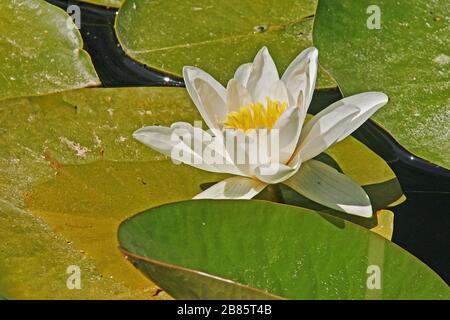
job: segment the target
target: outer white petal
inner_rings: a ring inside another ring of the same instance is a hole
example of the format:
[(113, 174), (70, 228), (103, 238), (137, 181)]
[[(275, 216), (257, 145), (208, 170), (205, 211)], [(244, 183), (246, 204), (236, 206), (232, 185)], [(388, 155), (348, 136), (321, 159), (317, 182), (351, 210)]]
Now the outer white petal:
[(316, 202), (333, 209), (355, 215), (368, 218), (372, 216), (372, 207), (368, 196), (362, 187), (347, 176), (343, 175), (333, 168), (319, 161), (311, 160), (302, 165), (299, 171), (292, 177), (283, 183), (287, 185), (300, 194)]
[(268, 93), (275, 84), (280, 80), (276, 66), (266, 47), (263, 47), (257, 54), (253, 63), (252, 67), (247, 84), (247, 88), (251, 94), (253, 98), (254, 102), (265, 102)]
[(297, 168), (291, 167), (287, 165), (278, 163), (274, 164), (267, 164), (258, 166), (255, 170), (255, 176), (259, 180), (268, 184), (275, 184), (280, 183), (293, 176), (298, 170)]
[(247, 106), (252, 103), (252, 98), (248, 91), (239, 81), (235, 79), (231, 79), (228, 84), (227, 89), (227, 100), (228, 112), (237, 111), (242, 107)]
[(330, 106), (331, 110), (319, 113), (310, 121), (303, 128), (300, 138), (299, 144), (296, 151), (301, 158), (305, 162), (315, 157), (337, 142), (342, 135), (349, 127), (353, 118), (360, 110), (354, 106), (348, 105), (342, 102), (342, 100)]
[(242, 177), (231, 177), (220, 182), (216, 184), (194, 197), (193, 199), (251, 199), (263, 190), (267, 185), (267, 184), (261, 182), (254, 179)]
[[(174, 123), (171, 127), (153, 126), (144, 127), (134, 132), (132, 137), (149, 147), (169, 157), (175, 161), (184, 163), (202, 170), (213, 172), (221, 172), (240, 175), (245, 175), (230, 161), (227, 162), (227, 153), (221, 155), (222, 159), (221, 164), (208, 164), (203, 158), (202, 152), (206, 149), (206, 145), (210, 143), (214, 138), (200, 128), (195, 128), (188, 123)], [(219, 144), (223, 140), (214, 140)], [(200, 146), (199, 150), (196, 150), (196, 146)], [(209, 137), (208, 141), (205, 137)]]
[(273, 129), (278, 129), (279, 147), (279, 163), (286, 163), (291, 157), (297, 145), (300, 135), (302, 127), (302, 121), (300, 121), (302, 115), (302, 111), (296, 107), (292, 107), (285, 111), (280, 117), (277, 121)]
[(221, 129), (221, 124), (226, 118), (227, 113), (226, 100), (226, 89), (210, 75), (199, 68), (187, 66), (183, 68), (183, 74), (186, 87), (188, 92), (202, 117), (210, 129)]
[(342, 99), (345, 100), (345, 104), (354, 106), (359, 109), (359, 113), (355, 115), (347, 129), (342, 133), (337, 142), (343, 140), (357, 129), (368, 119), (377, 111), (386, 104), (390, 100), (386, 94), (379, 92), (366, 92)]
[[(181, 157), (173, 157), (172, 151), (176, 148), (181, 151), (182, 149), (189, 157), (193, 163), (202, 163), (202, 158), (201, 154), (196, 153), (192, 148), (181, 139), (182, 134), (177, 126), (170, 127), (154, 126), (149, 126), (137, 130), (133, 133), (133, 137), (140, 142), (153, 149), (174, 160), (184, 162)], [(209, 171), (215, 172), (219, 172), (216, 168), (208, 166), (195, 166), (198, 168)]]
[[(311, 102), (314, 91), (317, 76), (318, 60), (318, 50), (312, 47), (307, 49), (306, 49), (296, 57), (290, 65), (289, 65), (281, 79), (286, 85), (289, 92), (297, 106), (307, 109)], [(304, 97), (299, 97), (303, 91)]]
[(236, 70), (234, 77), (242, 86), (246, 87), (247, 85), (252, 67), (253, 64), (251, 63), (247, 63), (242, 65)]

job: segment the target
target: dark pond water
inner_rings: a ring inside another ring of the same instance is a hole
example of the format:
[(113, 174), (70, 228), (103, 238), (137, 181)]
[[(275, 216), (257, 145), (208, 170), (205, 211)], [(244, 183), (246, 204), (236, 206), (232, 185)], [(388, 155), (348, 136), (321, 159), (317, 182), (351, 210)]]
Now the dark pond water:
[[(403, 204), (394, 208), (395, 222), (393, 241), (420, 259), (437, 272), (445, 281), (450, 282), (450, 171), (431, 164), (409, 153), (394, 141), (390, 135), (372, 122), (369, 121), (356, 131), (353, 135), (364, 143), (380, 156), (385, 159), (397, 175), (407, 199)], [(159, 86), (185, 86), (182, 79), (172, 77), (149, 68), (131, 59), (125, 55), (118, 42), (114, 30), (114, 21), (117, 10), (66, 0), (46, 0), (66, 10), (70, 4), (80, 5), (81, 11), (81, 32), (85, 45), (85, 49), (89, 52), (104, 87)], [(335, 90), (325, 92), (331, 103), (341, 98), (339, 91)], [(310, 110), (313, 114), (319, 110)]]

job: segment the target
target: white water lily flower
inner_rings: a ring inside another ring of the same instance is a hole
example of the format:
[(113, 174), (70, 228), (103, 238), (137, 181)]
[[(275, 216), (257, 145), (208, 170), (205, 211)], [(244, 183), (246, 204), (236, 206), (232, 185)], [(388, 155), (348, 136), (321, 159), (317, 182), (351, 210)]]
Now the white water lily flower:
[[(138, 141), (174, 159), (207, 171), (228, 173), (236, 176), (223, 180), (198, 195), (193, 199), (251, 199), (263, 190), (268, 184), (283, 183), (304, 196), (318, 203), (333, 209), (364, 217), (372, 217), (372, 207), (368, 196), (360, 185), (328, 165), (313, 159), (331, 146), (346, 138), (380, 108), (388, 102), (388, 98), (384, 93), (370, 92), (359, 94), (342, 99), (320, 112), (304, 125), (308, 108), (311, 102), (315, 86), (318, 63), (318, 51), (314, 48), (309, 48), (302, 52), (289, 66), (281, 79), (268, 49), (264, 47), (258, 53), (253, 62), (240, 66), (226, 88), (201, 69), (194, 67), (185, 67), (183, 73), (187, 89), (201, 116), (213, 133), (208, 133), (187, 123), (175, 123), (171, 127), (151, 126), (137, 130), (133, 135)], [(254, 164), (233, 163), (227, 151), (217, 155), (225, 161), (216, 164), (204, 162), (204, 155), (200, 153), (188, 143), (182, 145), (183, 152), (187, 153), (193, 161), (174, 155), (174, 149), (181, 140), (175, 141), (173, 137), (180, 129), (195, 134), (199, 130), (212, 141), (218, 144), (225, 143), (224, 132), (230, 130), (236, 134), (247, 135), (248, 130), (265, 129), (270, 130), (278, 129), (278, 154), (268, 154), (264, 161)]]

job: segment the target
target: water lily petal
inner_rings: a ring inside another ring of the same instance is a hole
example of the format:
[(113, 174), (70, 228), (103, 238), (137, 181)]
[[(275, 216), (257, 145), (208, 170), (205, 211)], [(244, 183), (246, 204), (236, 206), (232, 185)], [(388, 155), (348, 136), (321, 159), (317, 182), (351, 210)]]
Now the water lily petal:
[[(221, 160), (216, 163), (206, 161), (204, 158), (204, 152), (209, 145), (213, 142), (219, 145), (222, 144), (223, 139), (216, 139), (200, 128), (195, 128), (188, 123), (174, 123), (171, 127), (153, 126), (144, 127), (134, 132), (132, 137), (149, 147), (169, 157), (176, 162), (181, 162), (199, 169), (212, 172), (236, 174), (237, 175), (245, 175), (231, 161), (227, 161), (228, 159), (226, 151), (217, 155)], [(224, 145), (217, 150), (225, 150)]]
[(241, 107), (247, 106), (252, 103), (252, 97), (248, 91), (239, 81), (235, 79), (231, 79), (228, 84), (227, 89), (227, 100), (228, 112), (239, 111)]
[(293, 107), (286, 110), (280, 117), (273, 128), (279, 130), (278, 136), (279, 140), (279, 163), (286, 163), (291, 157), (297, 145), (300, 135), (302, 127), (302, 121), (299, 120), (302, 116), (302, 112), (298, 107)]
[(386, 94), (379, 92), (367, 92), (344, 98), (346, 104), (356, 106), (360, 111), (355, 115), (347, 129), (342, 133), (337, 142), (341, 141), (344, 139), (357, 129), (368, 119), (377, 111), (386, 104), (390, 100)]
[(342, 135), (349, 127), (353, 118), (360, 111), (357, 107), (344, 103), (346, 102), (342, 100), (331, 105), (330, 110), (318, 114), (306, 124), (302, 130), (298, 146), (296, 152), (303, 160), (305, 162), (315, 157), (337, 142)]
[(252, 69), (253, 63), (248, 63), (241, 65), (236, 71), (234, 77), (242, 86), (247, 87), (247, 85), (250, 75)]
[[(298, 107), (308, 108), (313, 96), (317, 76), (318, 60), (318, 50), (312, 47), (306, 49), (296, 57), (286, 70), (281, 79), (285, 83), (289, 93), (293, 98)], [(300, 98), (301, 91), (305, 97)]]
[(253, 63), (247, 84), (247, 88), (251, 94), (253, 98), (254, 102), (265, 102), (267, 97), (268, 93), (275, 84), (280, 80), (276, 66), (267, 48), (263, 47), (257, 54)]
[(255, 176), (261, 181), (269, 184), (273, 184), (280, 183), (293, 176), (298, 170), (298, 168), (293, 167), (283, 164), (278, 163), (274, 164), (267, 164), (258, 166), (255, 170)]
[(231, 177), (220, 182), (216, 184), (194, 197), (193, 199), (251, 199), (261, 192), (267, 185), (266, 184), (254, 179), (242, 177)]
[(348, 177), (329, 166), (319, 161), (314, 160), (310, 160), (305, 163), (303, 163), (299, 171), (289, 179), (283, 182), (285, 184), (300, 194), (318, 203), (330, 208), (347, 213), (368, 218), (372, 216), (372, 208), (369, 197), (361, 186)]
[(282, 103), (286, 102), (287, 104), (288, 102), (289, 106), (294, 106), (295, 105), (290, 105), (290, 101), (287, 89), (284, 83), (280, 80), (279, 80), (271, 87), (267, 94), (268, 97), (272, 99), (272, 101), (278, 101)]
[(209, 74), (198, 68), (189, 66), (183, 68), (183, 74), (186, 87), (188, 92), (202, 117), (210, 129), (221, 129), (221, 124), (226, 118), (227, 113), (226, 100), (227, 93), (225, 88), (211, 76)]
[[(154, 126), (148, 126), (137, 130), (133, 133), (133, 137), (140, 142), (158, 152), (164, 155), (172, 158), (173, 154), (172, 153), (173, 149), (177, 147), (187, 152), (191, 161), (196, 163), (198, 162), (202, 162), (202, 155), (196, 152), (181, 138), (182, 132), (180, 131), (177, 132), (178, 127), (172, 125), (172, 127)], [(182, 162), (188, 162), (175, 155), (174, 160)], [(217, 171), (212, 167), (204, 169), (208, 171)]]

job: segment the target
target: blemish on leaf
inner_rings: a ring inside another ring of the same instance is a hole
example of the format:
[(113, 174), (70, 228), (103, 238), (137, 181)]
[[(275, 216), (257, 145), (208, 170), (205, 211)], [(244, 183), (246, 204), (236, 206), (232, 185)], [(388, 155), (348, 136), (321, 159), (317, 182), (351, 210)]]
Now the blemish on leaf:
[(436, 57), (433, 61), (438, 64), (443, 65), (447, 65), (450, 61), (450, 57), (444, 54), (440, 54), (440, 55)]
[(89, 149), (85, 147), (80, 145), (80, 144), (70, 140), (68, 138), (64, 137), (60, 137), (59, 140), (73, 150), (77, 156), (82, 157), (86, 157), (87, 153), (90, 151)]
[(258, 25), (254, 27), (254, 32), (257, 33), (262, 33), (268, 30), (268, 26), (266, 25)]

